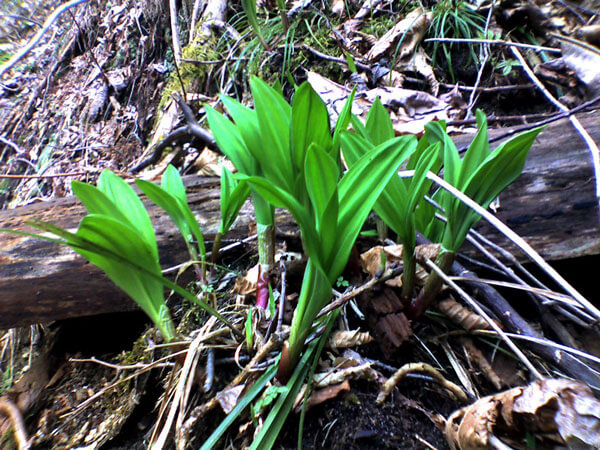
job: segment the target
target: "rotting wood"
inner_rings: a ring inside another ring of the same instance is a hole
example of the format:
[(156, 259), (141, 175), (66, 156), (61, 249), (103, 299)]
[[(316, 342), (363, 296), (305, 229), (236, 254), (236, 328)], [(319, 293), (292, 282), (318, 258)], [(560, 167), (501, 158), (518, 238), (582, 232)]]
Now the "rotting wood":
[[(534, 145), (522, 176), (501, 195), (499, 217), (525, 239), (547, 259), (554, 260), (600, 253), (600, 233), (591, 162), (585, 145), (565, 119), (546, 128)], [(65, 318), (134, 309), (135, 305), (98, 270), (76, 255), (68, 248), (36, 239), (2, 233), (0, 241), (0, 329)], [(34, 218), (75, 230), (85, 210), (75, 199), (62, 199), (0, 212), (0, 228), (33, 231), (23, 223)], [(218, 228), (220, 206), (218, 179), (192, 176), (186, 178), (191, 205), (209, 241)], [(150, 206), (150, 214), (155, 225), (162, 267), (177, 265), (187, 259), (186, 248), (170, 219), (156, 207)], [(253, 213), (248, 205), (242, 210), (240, 218), (227, 237), (245, 237)], [(600, 124), (597, 111), (577, 116), (596, 141), (600, 143)], [(514, 251), (504, 238), (484, 224), (479, 228), (496, 242)], [(293, 222), (287, 214), (278, 218), (280, 226), (290, 226)], [(461, 136), (454, 139), (459, 146), (471, 141), (472, 136)], [(501, 133), (505, 130), (493, 130), (491, 136)]]

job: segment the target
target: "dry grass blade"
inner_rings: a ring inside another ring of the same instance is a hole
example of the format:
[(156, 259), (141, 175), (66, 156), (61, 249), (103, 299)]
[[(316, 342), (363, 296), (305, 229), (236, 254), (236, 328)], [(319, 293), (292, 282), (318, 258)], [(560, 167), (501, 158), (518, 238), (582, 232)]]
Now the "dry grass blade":
[(430, 260), (428, 258), (425, 264), (433, 270), (468, 303), (472, 307), (479, 313), (502, 338), (509, 347), (536, 378), (541, 379), (543, 378), (539, 372), (532, 364), (524, 354), (505, 333), (489, 316), (480, 306), (477, 302), (473, 299)]
[[(539, 267), (557, 282), (568, 293), (578, 302), (581, 307), (585, 309), (596, 318), (600, 320), (600, 311), (580, 293), (539, 255), (528, 243), (492, 214), (442, 179), (429, 171), (427, 178), (433, 181), (459, 199), (472, 209), (483, 217), (499, 231), (512, 241), (517, 246)], [(412, 171), (400, 171), (401, 176), (412, 176)]]

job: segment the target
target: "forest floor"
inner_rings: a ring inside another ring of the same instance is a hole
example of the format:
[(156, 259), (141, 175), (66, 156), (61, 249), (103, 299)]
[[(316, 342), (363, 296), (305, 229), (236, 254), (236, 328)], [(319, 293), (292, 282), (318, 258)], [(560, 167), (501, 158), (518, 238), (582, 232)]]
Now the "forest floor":
[[(377, 96), (391, 113), (395, 133), (421, 135), (427, 122), (444, 119), (451, 133), (474, 133), (476, 108), (484, 110), (491, 128), (534, 123), (551, 116), (557, 109), (534, 82), (539, 81), (569, 109), (581, 104), (599, 93), (598, 65), (585, 63), (578, 46), (560, 37), (568, 35), (592, 46), (599, 44), (598, 2), (505, 1), (476, 7), (466, 2), (445, 0), (421, 2), (387, 0), (318, 2), (307, 0), (287, 4), (289, 26), (286, 30), (274, 1), (258, 4), (258, 25), (269, 49), (265, 49), (238, 1), (176, 2), (176, 28), (170, 20), (169, 1), (85, 1), (62, 13), (34, 47), (8, 70), (3, 70), (49, 18), (58, 2), (42, 0), (6, 1), (0, 7), (0, 174), (0, 210), (72, 196), (71, 180), (95, 183), (104, 168), (127, 178), (157, 179), (169, 163), (185, 175), (220, 176), (225, 158), (192, 133), (163, 142), (176, 128), (186, 124), (171, 94), (179, 93), (205, 127), (204, 104), (219, 108), (219, 93), (250, 103), (249, 77), (255, 75), (280, 88), (289, 100), (296, 86), (308, 80), (330, 109), (339, 108), (354, 85), (358, 93), (354, 112), (362, 119)], [(22, 419), (33, 448), (145, 448), (165, 430), (165, 448), (199, 448), (267, 365), (252, 371), (238, 387), (229, 385), (256, 352), (231, 335), (222, 333), (210, 316), (173, 295), (167, 301), (182, 341), (174, 346), (165, 345), (147, 317), (138, 311), (71, 319), (0, 332), (0, 406), (8, 400), (20, 410), (18, 416), (0, 415), (0, 448), (17, 448), (12, 429)], [(371, 333), (368, 338), (345, 349), (329, 345), (323, 352), (316, 372), (346, 372), (338, 382), (313, 391), (300, 439), (306, 449), (451, 448), (443, 431), (448, 417), (465, 404), (427, 371), (410, 372), (382, 404), (375, 402), (385, 380), (406, 363), (426, 363), (464, 391), (470, 401), (531, 382), (531, 374), (496, 335), (464, 331), (473, 313), (435, 309), (410, 326), (409, 337), (396, 341), (402, 332), (378, 329), (377, 321), (400, 311), (373, 308), (377, 298), (397, 298), (397, 287), (377, 285), (344, 311), (339, 328)], [(219, 310), (231, 316), (242, 329), (257, 286), (249, 273), (258, 261), (253, 242), (225, 252), (208, 288)], [(242, 414), (219, 441), (219, 448), (249, 447), (274, 400), (267, 395), (253, 403), (254, 414)], [(212, 336), (199, 346), (197, 365), (180, 409), (173, 405), (185, 351), (199, 335)], [(600, 358), (596, 328), (562, 316), (560, 322), (574, 344)], [(540, 431), (514, 431), (505, 432), (513, 448), (547, 448), (556, 436)], [(282, 448), (297, 448), (301, 407), (292, 410), (276, 444)], [(513, 306), (537, 330), (547, 327), (525, 294), (510, 294)], [(278, 253), (285, 260), (303, 251), (294, 229), (278, 232)], [(595, 260), (585, 259), (561, 265), (577, 288), (590, 292), (581, 275)], [(558, 367), (531, 349), (522, 348), (546, 377), (569, 378)], [(347, 270), (334, 288), (348, 293), (369, 280), (365, 272)], [(301, 270), (288, 263), (287, 297), (293, 302), (301, 284)], [(360, 254), (382, 243), (372, 236), (359, 239)], [(278, 269), (271, 277), (276, 296), (285, 284)], [(483, 39), (487, 42), (439, 42), (432, 38)], [(209, 365), (215, 364), (213, 386), (204, 390)], [(255, 326), (256, 339), (267, 333), (268, 319)], [(481, 278), (497, 277), (497, 271), (478, 269)], [(524, 69), (520, 56), (535, 70), (535, 81)], [(146, 165), (158, 145), (166, 150)], [(278, 347), (265, 359), (268, 363), (281, 351)], [(291, 320), (291, 310), (284, 315), (284, 322)], [(510, 40), (526, 47), (509, 46)]]

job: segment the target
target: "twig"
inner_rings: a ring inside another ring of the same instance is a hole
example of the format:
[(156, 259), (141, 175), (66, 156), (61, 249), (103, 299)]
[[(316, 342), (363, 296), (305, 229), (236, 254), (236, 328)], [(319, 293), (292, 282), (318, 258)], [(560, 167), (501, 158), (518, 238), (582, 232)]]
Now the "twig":
[[(545, 272), (551, 277), (584, 308), (598, 320), (600, 320), (600, 311), (580, 293), (552, 267), (522, 238), (513, 231), (495, 216), (441, 178), (429, 171), (427, 178), (434, 182), (449, 192), (487, 220), (487, 221), (508, 238), (517, 246)], [(408, 175), (410, 171), (402, 171), (401, 175)]]
[[(507, 336), (514, 339), (527, 341), (542, 345), (551, 347), (580, 357), (591, 361), (597, 364), (600, 364), (600, 358), (590, 354), (571, 347), (559, 344), (544, 338), (529, 336), (513, 333), (506, 333)], [(489, 335), (496, 335), (495, 331), (478, 329), (471, 332), (474, 334)]]
[(179, 37), (178, 24), (177, 25), (178, 16), (177, 9), (176, 0), (169, 0), (170, 20), (172, 39), (175, 62), (178, 63), (181, 59), (182, 54), (181, 51), (181, 45)]
[(582, 48), (599, 56), (600, 56), (600, 49), (594, 46), (580, 40), (565, 36), (555, 33), (548, 33), (553, 37), (557, 39), (571, 44)]
[[(589, 134), (584, 128), (576, 117), (570, 115), (569, 119), (586, 143), (591, 153), (594, 169), (596, 185), (596, 194), (597, 200), (600, 205), (600, 150)], [(544, 95), (547, 99), (565, 113), (569, 113), (569, 109), (555, 98), (544, 86), (531, 69), (517, 48), (511, 46), (511, 51), (515, 57), (519, 60), (523, 69)]]
[[(466, 113), (466, 117), (468, 118), (472, 117), (472, 109), (474, 106), (477, 99), (478, 99), (477, 90), (481, 81), (481, 78), (490, 54), (489, 47), (488, 43), (482, 45), (480, 49), (480, 53), (479, 57), (482, 61), (479, 68), (475, 84), (468, 101), (468, 108)], [(484, 36), (487, 36), (490, 22), (494, 8), (495, 4), (493, 1), (488, 12), (484, 32)]]
[(177, 142), (184, 140), (190, 140), (191, 137), (196, 137), (202, 142), (200, 143), (212, 150), (218, 150), (216, 143), (211, 133), (200, 126), (196, 119), (192, 110), (181, 98), (178, 93), (174, 92), (172, 96), (180, 108), (186, 121), (186, 125), (176, 129), (171, 132), (157, 144), (152, 152), (151, 156), (140, 162), (130, 169), (130, 173), (134, 174), (140, 171), (146, 167), (159, 161), (164, 149), (173, 145)]
[(529, 44), (518, 43), (496, 39), (479, 39), (457, 38), (431, 38), (423, 40), (426, 42), (437, 42), (460, 43), (491, 44), (489, 45), (501, 45), (516, 48), (520, 48), (531, 49), (537, 51), (543, 51), (557, 53), (562, 53), (562, 50), (557, 48), (547, 47)]
[(8, 417), (12, 424), (14, 434), (19, 450), (26, 450), (32, 447), (29, 441), (21, 412), (13, 402), (6, 398), (0, 398), (0, 412), (4, 413)]
[[(506, 328), (519, 334), (541, 339), (540, 334), (530, 326), (502, 295), (491, 286), (473, 281), (469, 281), (470, 288), (474, 295), (481, 299), (486, 305), (501, 321)], [(595, 388), (600, 390), (600, 377), (587, 366), (571, 355), (537, 344), (530, 342), (529, 347), (542, 357), (550, 361), (573, 377), (582, 380)], [(454, 260), (450, 272), (453, 275), (476, 278), (475, 274)], [(417, 241), (419, 245), (432, 243), (417, 232)]]
[(62, 5), (55, 9), (52, 13), (45, 21), (43, 26), (33, 37), (28, 43), (27, 45), (14, 55), (4, 64), (0, 68), (0, 80), (4, 74), (13, 67), (25, 56), (32, 50), (54, 23), (60, 15), (69, 9), (87, 1), (88, 0), (73, 0)]
[(339, 297), (334, 301), (330, 303), (320, 311), (316, 318), (317, 319), (325, 315), (338, 308), (357, 296), (370, 289), (374, 286), (382, 282), (384, 282), (401, 274), (403, 270), (403, 267), (397, 267), (393, 269), (389, 269), (381, 276), (372, 278), (361, 286)]
[(426, 363), (410, 363), (404, 365), (393, 374), (385, 383), (377, 397), (376, 402), (380, 406), (384, 401), (401, 379), (405, 377), (408, 373), (415, 372), (422, 372), (428, 374), (433, 378), (443, 387), (447, 389), (460, 401), (464, 403), (469, 403), (469, 398), (459, 386), (447, 380), (443, 376), (437, 369)]
[(28, 175), (6, 174), (0, 174), (0, 179), (28, 179), (51, 178), (55, 178), (75, 176), (81, 176), (90, 174), (90, 172), (82, 171), (83, 172), (60, 173), (56, 174), (44, 175)]
[(523, 353), (498, 325), (495, 321), (491, 319), (487, 313), (482, 309), (480, 305), (461, 288), (448, 277), (445, 273), (426, 257), (426, 265), (433, 270), (468, 303), (471, 307), (475, 309), (479, 315), (483, 317), (505, 342), (508, 346), (537, 379), (542, 379), (543, 377)]
[(114, 369), (119, 371), (124, 370), (143, 369), (147, 367), (152, 364), (152, 368), (163, 367), (171, 367), (172, 363), (165, 362), (165, 363), (160, 365), (156, 365), (152, 363), (140, 363), (128, 365), (123, 365), (115, 364), (100, 360), (94, 357), (89, 358), (70, 358), (69, 361), (72, 362), (89, 362), (93, 363)]

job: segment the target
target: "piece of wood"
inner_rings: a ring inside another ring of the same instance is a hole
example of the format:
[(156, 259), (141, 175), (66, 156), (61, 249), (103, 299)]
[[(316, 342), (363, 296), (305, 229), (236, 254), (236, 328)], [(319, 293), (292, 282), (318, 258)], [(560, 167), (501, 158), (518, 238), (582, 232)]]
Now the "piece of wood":
[[(534, 145), (522, 176), (501, 195), (501, 205), (498, 215), (545, 257), (553, 260), (600, 253), (600, 233), (592, 167), (588, 149), (567, 120), (563, 120), (545, 129)], [(0, 329), (66, 318), (132, 309), (136, 306), (98, 270), (67, 248), (36, 239), (0, 233)], [(35, 218), (75, 230), (85, 211), (75, 199), (62, 199), (0, 212), (0, 228), (35, 231), (25, 225), (25, 221)], [(192, 176), (185, 178), (191, 206), (209, 240), (217, 230), (220, 212), (218, 180)], [(155, 226), (162, 266), (166, 268), (187, 260), (185, 245), (168, 216), (149, 204), (151, 217)], [(229, 237), (246, 237), (252, 217), (252, 208), (247, 204)], [(577, 115), (596, 141), (600, 143), (600, 123), (597, 112)], [(285, 214), (277, 219), (280, 226), (290, 226), (294, 222)], [(492, 230), (488, 236), (503, 246), (507, 243)], [(470, 135), (454, 138), (459, 146), (471, 141)], [(488, 232), (490, 227), (482, 224), (481, 229)], [(492, 137), (503, 131), (491, 131)]]

